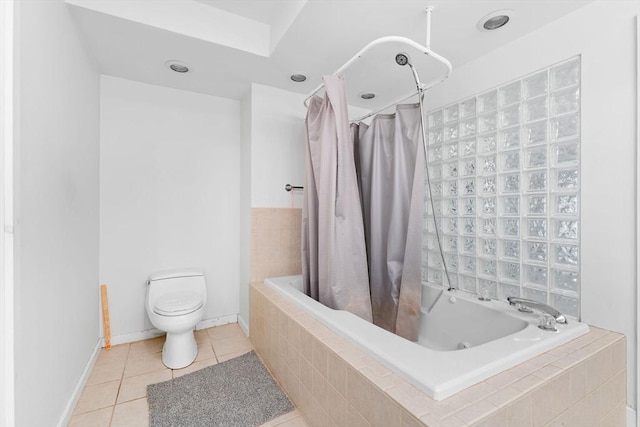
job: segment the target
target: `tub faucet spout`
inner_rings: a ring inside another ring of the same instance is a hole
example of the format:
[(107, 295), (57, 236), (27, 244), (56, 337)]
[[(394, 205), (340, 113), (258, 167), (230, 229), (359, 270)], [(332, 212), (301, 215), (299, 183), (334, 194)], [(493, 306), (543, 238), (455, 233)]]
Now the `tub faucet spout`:
[(507, 299), (510, 305), (518, 305), (542, 312), (554, 317), (557, 323), (567, 324), (567, 320), (565, 316), (557, 310), (549, 305), (532, 300), (523, 298), (513, 297), (508, 297)]

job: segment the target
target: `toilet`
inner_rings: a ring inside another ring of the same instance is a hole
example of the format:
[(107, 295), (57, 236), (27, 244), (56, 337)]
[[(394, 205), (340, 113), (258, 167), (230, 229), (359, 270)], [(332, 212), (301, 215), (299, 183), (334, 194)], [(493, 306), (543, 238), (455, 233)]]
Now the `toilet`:
[(172, 270), (152, 274), (147, 281), (146, 305), (146, 312), (153, 326), (162, 331), (166, 332), (166, 339), (163, 347), (162, 358), (164, 365), (171, 369), (179, 369), (190, 365), (195, 359), (197, 355), (197, 346), (193, 331), (198, 322), (202, 319), (207, 298), (204, 274), (196, 270)]

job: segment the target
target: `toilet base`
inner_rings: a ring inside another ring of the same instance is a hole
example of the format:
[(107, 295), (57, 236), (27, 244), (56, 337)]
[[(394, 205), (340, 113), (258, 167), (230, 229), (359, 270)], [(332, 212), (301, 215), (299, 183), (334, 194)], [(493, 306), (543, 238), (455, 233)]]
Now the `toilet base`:
[(167, 333), (162, 352), (162, 362), (167, 368), (174, 369), (180, 369), (189, 366), (196, 359), (197, 353), (197, 343), (196, 343), (193, 330), (189, 330), (182, 333)]

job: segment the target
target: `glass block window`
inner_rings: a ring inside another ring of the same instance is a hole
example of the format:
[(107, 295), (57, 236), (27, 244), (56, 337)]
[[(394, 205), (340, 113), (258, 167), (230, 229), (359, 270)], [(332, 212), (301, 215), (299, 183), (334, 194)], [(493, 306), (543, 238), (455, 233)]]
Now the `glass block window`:
[[(572, 59), (428, 113), (428, 167), (433, 199), (427, 201), (423, 272), (423, 280), (433, 285), (448, 286), (444, 265), (448, 268), (451, 285), (462, 290), (506, 300), (507, 296), (519, 296), (545, 302), (574, 318), (579, 318), (580, 270), (580, 112), (580, 58)], [(440, 258), (437, 229), (445, 255)]]

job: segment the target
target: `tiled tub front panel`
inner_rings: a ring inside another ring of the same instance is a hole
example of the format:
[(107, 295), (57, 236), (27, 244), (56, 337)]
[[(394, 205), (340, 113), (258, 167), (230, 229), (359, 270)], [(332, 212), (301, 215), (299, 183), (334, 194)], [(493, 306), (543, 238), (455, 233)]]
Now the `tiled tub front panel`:
[(443, 401), (435, 401), (314, 319), (292, 302), (263, 283), (252, 283), (250, 293), (251, 339), (258, 353), (292, 400), (312, 426), (373, 426), (434, 427), (475, 426), (574, 426), (623, 427), (625, 423), (626, 391), (625, 340), (622, 335), (595, 328), (588, 334), (467, 389)]

